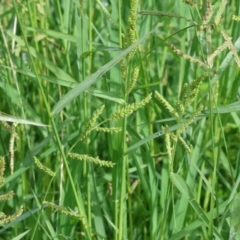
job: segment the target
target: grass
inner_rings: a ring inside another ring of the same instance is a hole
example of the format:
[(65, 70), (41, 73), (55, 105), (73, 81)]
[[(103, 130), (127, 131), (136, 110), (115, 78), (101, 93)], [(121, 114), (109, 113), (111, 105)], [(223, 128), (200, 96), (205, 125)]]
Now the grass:
[(240, 49), (240, 31), (238, 18), (240, 9), (240, 3), (236, 1), (178, 1), (128, 1), (29, 1), (5, 1), (0, 5), (1, 33), (0, 71), (1, 113), (0, 177), (1, 191), (0, 239), (119, 239), (172, 239), (240, 239), (239, 218), (240, 205), (239, 184), (240, 149), (239, 58), (237, 53)]

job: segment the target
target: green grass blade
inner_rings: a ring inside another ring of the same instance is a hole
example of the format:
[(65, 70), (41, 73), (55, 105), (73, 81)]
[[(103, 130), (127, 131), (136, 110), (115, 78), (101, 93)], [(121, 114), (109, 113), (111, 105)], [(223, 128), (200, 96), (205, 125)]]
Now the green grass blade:
[(10, 122), (22, 124), (32, 125), (42, 127), (47, 127), (49, 126), (41, 123), (39, 123), (32, 121), (30, 121), (28, 120), (15, 117), (2, 113), (0, 113), (0, 121)]
[(18, 240), (22, 239), (26, 234), (27, 236), (27, 234), (30, 230), (30, 229), (26, 231), (21, 234), (20, 234), (16, 237), (15, 237), (11, 240)]

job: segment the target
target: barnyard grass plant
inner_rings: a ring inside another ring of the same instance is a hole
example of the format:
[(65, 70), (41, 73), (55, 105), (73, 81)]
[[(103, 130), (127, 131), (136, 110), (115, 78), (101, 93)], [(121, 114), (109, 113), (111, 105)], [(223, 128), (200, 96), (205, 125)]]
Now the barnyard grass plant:
[(0, 181), (1, 190), (0, 203), (0, 239), (35, 239), (33, 240), (64, 239), (164, 240), (191, 239), (240, 239), (239, 219), (240, 199), (239, 191), (240, 177), (240, 131), (239, 72), (240, 30), (239, 25), (240, 1), (214, 0), (149, 1), (131, 0), (103, 1), (99, 0), (79, 1), (3, 1), (0, 5), (0, 68), (1, 110)]

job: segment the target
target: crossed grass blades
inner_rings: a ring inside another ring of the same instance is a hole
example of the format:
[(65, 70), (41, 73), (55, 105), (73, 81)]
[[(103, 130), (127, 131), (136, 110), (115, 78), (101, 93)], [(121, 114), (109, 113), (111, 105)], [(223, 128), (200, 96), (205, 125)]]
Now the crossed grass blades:
[[(212, 4), (210, 0), (206, 0), (205, 12), (201, 20), (200, 25), (190, 19), (188, 19), (183, 16), (176, 14), (167, 12), (149, 11), (142, 11), (138, 14), (147, 15), (151, 15), (169, 17), (183, 19), (187, 22), (190, 22), (198, 28), (198, 36), (200, 41), (202, 45), (206, 45), (207, 58), (205, 60), (201, 60), (197, 58), (191, 56), (183, 52), (174, 45), (168, 42), (169, 47), (179, 56), (206, 69), (211, 69), (213, 66), (213, 61), (221, 52), (227, 48), (231, 51), (234, 57), (235, 62), (237, 63), (238, 67), (240, 67), (240, 60), (237, 54), (237, 51), (232, 42), (230, 37), (225, 30), (222, 30), (221, 33), (225, 41), (224, 40), (223, 44), (213, 51), (211, 42), (212, 44), (211, 34), (214, 29), (218, 27), (221, 22), (222, 15), (227, 4), (227, 0), (222, 0), (216, 15), (213, 17), (213, 8)], [(195, 6), (195, 1), (183, 1), (191, 6)], [(232, 19), (239, 22), (239, 16), (233, 16)]]
[[(223, 13), (227, 3), (227, 0), (222, 0), (217, 12), (214, 16), (213, 13), (213, 8), (212, 4), (210, 0), (205, 0), (205, 10), (202, 18), (199, 24), (190, 19), (187, 19), (186, 17), (173, 13), (168, 12), (150, 11), (140, 11), (139, 14), (144, 15), (151, 15), (181, 19), (183, 19), (197, 27), (197, 34), (202, 46), (206, 46), (206, 57), (202, 60), (187, 54), (183, 52), (170, 42), (167, 43), (168, 45), (173, 51), (175, 53), (181, 57), (201, 67), (207, 71), (201, 76), (197, 79), (191, 83), (190, 88), (191, 89), (189, 94), (187, 94), (187, 90), (188, 86), (186, 84), (183, 86), (182, 93), (183, 101), (178, 100), (176, 104), (176, 108), (173, 107), (158, 92), (155, 92), (156, 99), (160, 101), (173, 117), (177, 119), (180, 127), (177, 129), (176, 134), (169, 131), (169, 127), (165, 125), (165, 143), (168, 157), (170, 165), (170, 171), (174, 170), (173, 169), (173, 158), (174, 158), (172, 154), (173, 150), (171, 141), (177, 142), (178, 141), (182, 144), (187, 151), (190, 152), (190, 148), (183, 138), (180, 136), (187, 127), (187, 126), (193, 122), (196, 117), (200, 114), (203, 109), (203, 106), (199, 106), (198, 108), (186, 122), (182, 124), (181, 121), (183, 115), (188, 106), (194, 101), (196, 100), (199, 89), (200, 84), (208, 75), (209, 70), (213, 68), (213, 61), (221, 52), (227, 48), (231, 51), (234, 59), (239, 68), (240, 66), (240, 60), (237, 54), (237, 50), (233, 44), (232, 39), (225, 30), (221, 30), (222, 37), (225, 40), (222, 45), (218, 47), (213, 51), (212, 48), (212, 41), (211, 37), (212, 31), (220, 25)], [(192, 7), (193, 7), (197, 4), (194, 1), (188, 0), (183, 1)], [(233, 16), (231, 20), (239, 21), (239, 16)], [(216, 92), (218, 88), (217, 83), (215, 87)]]
[[(142, 101), (127, 105), (127, 106), (122, 108), (118, 108), (116, 112), (111, 115), (108, 119), (101, 123), (97, 124), (96, 123), (97, 120), (102, 113), (104, 109), (104, 105), (100, 106), (89, 121), (78, 139), (75, 143), (70, 149), (68, 156), (75, 159), (83, 161), (91, 162), (98, 165), (102, 167), (110, 167), (110, 168), (114, 167), (114, 163), (110, 161), (102, 160), (97, 157), (92, 157), (86, 154), (80, 154), (71, 152), (78, 142), (86, 140), (87, 137), (91, 131), (95, 131), (109, 133), (114, 134), (122, 130), (118, 127), (99, 127), (107, 121), (113, 121), (113, 123), (123, 118), (127, 117), (140, 108), (145, 106), (151, 100), (152, 94), (150, 94), (146, 97)], [(67, 210), (67, 209), (50, 202), (44, 201), (43, 204), (53, 209), (76, 219), (82, 220), (83, 217), (80, 215)], [(54, 177), (55, 173), (50, 169), (45, 166), (35, 157), (35, 162), (39, 169), (40, 169), (50, 176)]]

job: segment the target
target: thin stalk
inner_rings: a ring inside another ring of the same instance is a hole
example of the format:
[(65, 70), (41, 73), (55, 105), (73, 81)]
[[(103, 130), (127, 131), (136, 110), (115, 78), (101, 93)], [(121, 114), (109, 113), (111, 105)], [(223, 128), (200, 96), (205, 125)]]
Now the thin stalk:
[[(121, 169), (125, 166), (120, 166), (119, 164), (123, 164), (124, 165), (124, 159), (122, 163), (121, 163), (119, 155), (118, 155), (115, 169), (113, 171), (113, 188), (114, 212), (114, 222), (116, 227), (117, 225), (117, 231), (114, 231), (114, 239), (117, 240), (117, 239), (121, 240), (122, 232), (122, 227), (120, 223), (120, 220), (122, 223), (122, 218), (121, 216), (122, 210), (119, 205), (123, 206), (122, 202), (121, 205), (118, 200), (119, 194), (118, 186), (120, 182), (125, 181), (125, 179), (120, 178), (124, 175), (120, 173), (122, 170)], [(122, 2), (123, 1), (119, 0), (117, 1), (118, 11), (118, 24), (119, 28), (118, 35), (119, 46), (121, 49), (123, 45), (122, 40), (122, 14), (121, 9), (122, 11)], [(124, 197), (122, 193), (123, 191), (123, 185), (121, 185), (121, 198), (123, 199)], [(125, 128), (123, 128), (122, 131), (125, 132)]]
[(209, 87), (208, 85), (209, 92), (209, 106), (210, 112), (209, 116), (210, 120), (210, 130), (212, 138), (212, 139), (211, 143), (214, 166), (214, 169), (212, 175), (212, 187), (210, 203), (210, 212), (209, 221), (208, 236), (209, 238), (213, 238), (213, 212), (215, 201), (214, 191), (215, 187), (216, 173), (216, 163), (217, 161), (215, 155), (215, 138), (214, 127), (212, 109), (213, 104), (212, 95), (212, 89), (210, 81), (209, 77)]
[(131, 189), (129, 175), (125, 176), (127, 177), (128, 189), (129, 189), (128, 192), (127, 204), (128, 208), (128, 223), (129, 221), (128, 225), (129, 233), (128, 232), (129, 240), (134, 240), (134, 225), (132, 212), (133, 210), (132, 206), (132, 202), (130, 194), (133, 194), (130, 191)]
[(118, 33), (119, 39), (119, 46), (121, 49), (123, 45), (122, 40), (122, 19), (121, 8), (122, 8), (121, 4), (121, 0), (118, 0), (118, 23), (119, 29)]
[[(93, 23), (92, 14), (92, 7), (93, 5), (92, 0), (89, 0), (88, 3), (88, 37), (89, 45), (88, 50), (90, 53), (88, 60), (88, 73), (90, 76), (92, 69), (92, 53), (91, 55), (92, 49), (92, 21)], [(91, 205), (92, 207), (91, 192), (92, 192), (91, 185), (91, 179), (93, 174), (92, 171), (91, 163), (89, 162), (86, 167), (87, 167), (88, 180), (87, 183), (87, 207), (88, 221), (89, 227), (92, 227), (92, 212)], [(85, 104), (85, 106), (88, 108), (84, 110), (90, 109), (91, 103), (90, 104), (91, 99), (91, 95), (88, 95), (84, 94)], [(86, 152), (89, 152), (89, 145), (87, 142), (87, 137), (85, 141)], [(85, 75), (84, 78), (82, 79), (85, 79)]]
[[(121, 186), (120, 191), (119, 212), (119, 216), (118, 227), (119, 232), (118, 239), (121, 240), (125, 238), (126, 231), (125, 227), (127, 219), (126, 218), (126, 210), (127, 212), (126, 205), (126, 176), (127, 160), (127, 156), (125, 155), (122, 159), (122, 163), (120, 161), (119, 164), (122, 164), (121, 169), (121, 172), (119, 172), (120, 178), (121, 179), (120, 182)], [(126, 134), (126, 128), (127, 120), (128, 119), (124, 118), (123, 123), (122, 135), (121, 137), (123, 141), (122, 146), (123, 146), (122, 155), (123, 157), (123, 154), (127, 148), (126, 147), (126, 140), (125, 142)]]

